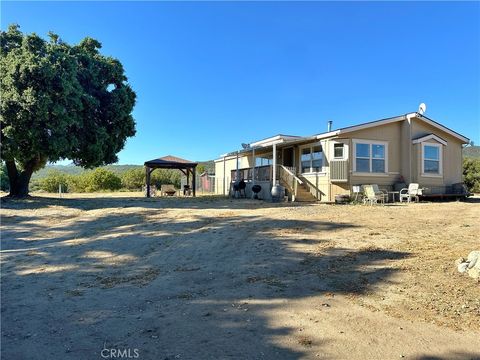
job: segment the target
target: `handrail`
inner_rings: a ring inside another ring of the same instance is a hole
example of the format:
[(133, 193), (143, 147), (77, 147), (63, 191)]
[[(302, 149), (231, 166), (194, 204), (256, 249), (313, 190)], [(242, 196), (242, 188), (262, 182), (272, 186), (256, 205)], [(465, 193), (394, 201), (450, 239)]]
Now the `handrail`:
[(292, 171), (283, 165), (279, 165), (279, 167), (280, 167), (284, 170), (296, 180), (299, 184), (303, 184), (302, 180), (297, 177)]

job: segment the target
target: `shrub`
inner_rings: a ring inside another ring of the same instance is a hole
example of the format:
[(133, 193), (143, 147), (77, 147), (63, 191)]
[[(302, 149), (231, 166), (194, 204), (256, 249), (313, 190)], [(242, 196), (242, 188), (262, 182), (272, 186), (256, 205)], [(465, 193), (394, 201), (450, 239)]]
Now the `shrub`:
[(476, 192), (476, 193), (480, 192), (480, 159), (466, 158), (463, 161), (463, 168), (464, 182), (471, 192)]
[(48, 172), (47, 176), (40, 180), (38, 185), (40, 189), (49, 192), (53, 193), (59, 191), (59, 186), (63, 187), (62, 188), (62, 192), (68, 192), (69, 184), (68, 180), (69, 176), (67, 174), (57, 171), (53, 170)]
[(178, 170), (157, 169), (152, 172), (151, 177), (151, 184), (153, 184), (159, 188), (164, 184), (173, 184), (176, 188), (180, 188), (181, 184), (181, 172)]
[(82, 174), (74, 175), (70, 176), (68, 180), (68, 185), (69, 191), (74, 192), (85, 192), (87, 191), (88, 183), (88, 173), (80, 173)]
[(122, 185), (121, 180), (116, 174), (110, 171), (103, 168), (96, 168), (95, 170), (87, 172), (81, 175), (76, 180), (76, 184), (77, 188), (81, 191), (92, 192), (104, 190), (109, 190), (111, 191), (120, 189)]
[(145, 173), (144, 169), (140, 168), (136, 169), (127, 170), (121, 174), (121, 179), (122, 187), (129, 190), (141, 190), (143, 186), (145, 183)]
[(3, 191), (9, 191), (9, 181), (7, 172), (5, 164), (1, 164), (0, 169), (0, 189)]

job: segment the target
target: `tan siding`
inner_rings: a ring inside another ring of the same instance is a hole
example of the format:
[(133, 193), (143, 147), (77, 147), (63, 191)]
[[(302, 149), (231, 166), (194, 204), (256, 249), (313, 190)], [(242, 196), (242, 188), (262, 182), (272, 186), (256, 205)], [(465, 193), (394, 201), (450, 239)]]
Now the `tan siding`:
[[(399, 180), (400, 175), (405, 162), (403, 159), (408, 156), (408, 149), (403, 148), (402, 135), (404, 131), (401, 123), (397, 122), (376, 127), (357, 131), (347, 134), (351, 139), (350, 152), (349, 157), (350, 161), (349, 165), (351, 174), (350, 183), (353, 185), (376, 183), (380, 185), (387, 184), (391, 184)], [(383, 174), (361, 175), (353, 173), (353, 163), (355, 159), (353, 139), (385, 141), (388, 142), (388, 174), (384, 175)]]
[(329, 201), (330, 197), (329, 181), (328, 176), (324, 175), (314, 174), (304, 174), (302, 175), (307, 182), (307, 186), (309, 189), (311, 194), (321, 201)]
[[(423, 121), (414, 119), (412, 126), (412, 139), (419, 138), (426, 135), (434, 134), (448, 142), (447, 145), (442, 147), (443, 170), (443, 174), (442, 178), (425, 177), (421, 175), (421, 163), (422, 159), (421, 154), (421, 144), (417, 144), (414, 146), (416, 149), (414, 158), (416, 163), (416, 181), (420, 183), (423, 186), (447, 186), (456, 183), (462, 182), (462, 145), (461, 141), (447, 133), (444, 132), (437, 128), (423, 122)], [(431, 142), (437, 143), (435, 140), (431, 140)]]
[[(225, 174), (224, 171), (224, 161), (222, 160), (215, 162), (216, 191), (216, 194), (222, 194), (227, 195), (229, 191), (229, 188), (231, 180), (231, 171), (236, 169), (236, 156), (226, 158), (225, 163)], [(244, 156), (239, 158), (239, 168), (245, 168), (249, 167), (252, 162), (251, 156)], [(225, 176), (225, 193), (224, 191), (223, 180)]]

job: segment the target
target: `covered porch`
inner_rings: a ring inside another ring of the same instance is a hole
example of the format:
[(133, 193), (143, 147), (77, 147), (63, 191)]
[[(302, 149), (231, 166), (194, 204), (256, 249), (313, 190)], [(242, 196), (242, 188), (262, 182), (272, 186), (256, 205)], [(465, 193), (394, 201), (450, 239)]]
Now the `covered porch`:
[[(331, 201), (330, 194), (338, 190), (343, 192), (348, 182), (349, 168), (348, 155), (343, 156), (346, 148), (338, 148), (339, 143), (330, 139), (320, 139), (316, 137), (304, 137), (300, 138), (294, 137), (285, 138), (281, 135), (251, 144), (243, 144), (243, 150), (227, 154), (227, 165), (223, 172), (228, 180), (226, 194), (230, 194), (234, 183), (244, 180), (247, 185), (247, 190), (256, 184), (262, 185), (264, 198), (268, 199), (272, 187), (279, 184), (285, 188), (291, 200), (301, 199)], [(342, 156), (334, 156), (340, 150)]]

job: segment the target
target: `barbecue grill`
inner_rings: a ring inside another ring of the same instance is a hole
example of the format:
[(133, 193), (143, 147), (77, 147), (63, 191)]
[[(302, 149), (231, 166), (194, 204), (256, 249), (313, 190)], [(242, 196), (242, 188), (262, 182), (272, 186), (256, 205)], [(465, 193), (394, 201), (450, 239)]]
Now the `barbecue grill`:
[(260, 185), (256, 184), (258, 185), (253, 185), (252, 187), (252, 191), (254, 194), (254, 199), (259, 199), (258, 196), (258, 194), (261, 190), (262, 189)]
[[(246, 198), (246, 192), (245, 194), (246, 185), (245, 181), (243, 179), (238, 182), (236, 182), (233, 184), (233, 188), (234, 192), (233, 197), (237, 197), (236, 196), (238, 192), (239, 197), (243, 197), (242, 196)], [(242, 194), (243, 192), (243, 196)]]

